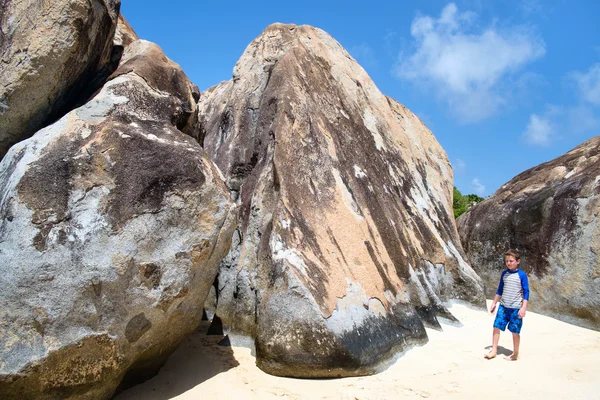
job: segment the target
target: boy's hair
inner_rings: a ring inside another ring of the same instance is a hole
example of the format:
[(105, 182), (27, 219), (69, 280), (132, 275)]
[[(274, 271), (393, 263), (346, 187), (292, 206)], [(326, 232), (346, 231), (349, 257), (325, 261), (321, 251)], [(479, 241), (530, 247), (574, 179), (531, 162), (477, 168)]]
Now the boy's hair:
[(506, 256), (511, 256), (515, 258), (515, 260), (520, 260), (520, 255), (518, 251), (514, 249), (511, 248), (504, 253), (504, 258), (508, 257)]

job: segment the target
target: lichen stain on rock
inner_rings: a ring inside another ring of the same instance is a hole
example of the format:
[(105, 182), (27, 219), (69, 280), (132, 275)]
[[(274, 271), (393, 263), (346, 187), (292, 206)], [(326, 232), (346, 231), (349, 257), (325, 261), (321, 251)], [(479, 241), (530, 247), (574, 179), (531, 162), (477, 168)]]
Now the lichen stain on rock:
[(44, 149), (43, 155), (35, 162), (30, 164), (16, 187), (19, 200), (26, 204), (33, 212), (32, 223), (38, 227), (39, 231), (32, 244), (39, 251), (45, 250), (48, 234), (55, 225), (67, 218), (69, 195), (72, 189), (74, 175), (78, 170), (77, 162), (72, 158), (72, 154), (76, 153), (75, 149), (82, 145), (82, 140), (71, 141), (66, 138), (60, 138)]
[[(188, 157), (182, 157), (179, 153), (180, 149), (170, 144), (157, 141), (149, 140), (141, 135), (133, 134), (129, 139), (120, 139), (118, 136), (119, 124), (115, 124), (106, 141), (103, 151), (107, 151), (112, 162), (110, 169), (111, 174), (114, 178), (114, 188), (109, 195), (107, 214), (114, 230), (118, 230), (126, 224), (129, 219), (141, 214), (158, 212), (162, 207), (165, 193), (189, 190), (197, 190), (203, 186), (206, 179), (201, 169), (190, 165)], [(137, 121), (140, 130), (155, 131), (152, 126), (146, 127), (149, 123), (144, 121)], [(181, 135), (179, 131), (173, 129), (173, 135)], [(190, 142), (194, 140), (189, 138)]]
[(61, 398), (73, 398), (84, 395), (98, 382), (115, 379), (120, 367), (121, 358), (114, 340), (107, 334), (84, 337), (78, 342), (50, 352), (44, 359), (42, 364), (31, 364), (23, 369), (18, 376), (12, 375), (8, 381), (0, 377), (0, 391), (4, 399), (13, 400), (28, 398), (56, 399)]
[(127, 74), (132, 72), (143, 78), (148, 85), (154, 89), (159, 91), (168, 93), (182, 102), (178, 109), (173, 108), (173, 124), (179, 129), (184, 129), (190, 117), (195, 110), (195, 104), (198, 100), (200, 95), (199, 90), (196, 85), (191, 84), (187, 77), (178, 65), (167, 58), (157, 45), (148, 42), (144, 42), (139, 46), (146, 46), (143, 54), (136, 55), (127, 60), (113, 73), (109, 79), (113, 79), (118, 76)]
[[(41, 230), (32, 243), (41, 252), (46, 248), (46, 240), (49, 232), (56, 224), (68, 218), (69, 197), (75, 189), (86, 190), (96, 185), (108, 185), (110, 190), (106, 212), (114, 230), (119, 230), (130, 219), (140, 214), (158, 212), (162, 206), (166, 192), (181, 191), (188, 189), (198, 190), (204, 184), (206, 179), (201, 169), (191, 167), (185, 157), (181, 157), (179, 153), (180, 149), (169, 144), (150, 140), (140, 135), (132, 135), (126, 139), (120, 137), (118, 132), (132, 128), (113, 121), (100, 128), (93, 127), (91, 135), (84, 139), (69, 140), (65, 138), (59, 138), (44, 149), (44, 155), (30, 165), (17, 187), (19, 197), (33, 212), (32, 222)], [(142, 130), (148, 122), (138, 121)], [(197, 146), (191, 138), (185, 136), (192, 146)], [(84, 158), (80, 160), (73, 154), (81, 154)], [(173, 134), (182, 135), (173, 128)], [(150, 132), (154, 126), (148, 126)]]
[[(83, 383), (96, 382), (102, 379), (104, 370), (117, 369), (119, 359), (114, 341), (107, 335), (99, 335), (101, 336), (90, 337), (83, 340), (73, 347), (70, 356), (60, 360), (56, 353), (56, 358), (49, 357), (45, 369), (48, 374), (45, 374), (44, 385), (49, 387), (75, 386)], [(63, 350), (65, 356), (69, 354), (68, 347)]]
[(364, 241), (364, 244), (372, 260), (385, 284), (385, 290), (388, 290), (392, 292), (396, 292), (396, 286), (389, 281), (387, 269), (389, 267), (385, 263), (382, 265), (375, 254), (373, 247), (369, 241)]
[(157, 308), (163, 311), (167, 311), (175, 301), (180, 298), (184, 298), (191, 291), (188, 285), (181, 287), (176, 287), (173, 285), (168, 285), (162, 292), (160, 298), (158, 302)]
[(210, 255), (211, 244), (209, 240), (205, 239), (200, 242), (202, 243), (197, 243), (192, 245), (191, 257), (193, 265), (198, 265), (198, 263), (204, 262)]
[(161, 268), (158, 264), (154, 263), (141, 263), (139, 266), (140, 278), (143, 284), (149, 289), (156, 289), (160, 284), (162, 276), (162, 272)]
[(150, 329), (152, 325), (150, 321), (146, 317), (144, 313), (140, 313), (134, 317), (127, 323), (125, 331), (125, 335), (127, 339), (130, 343), (134, 343), (138, 341), (144, 333), (145, 333)]
[[(324, 135), (332, 138), (339, 167), (341, 180), (353, 199), (353, 204), (359, 203), (367, 209), (381, 235), (387, 239), (382, 242), (397, 271), (398, 275), (405, 278), (409, 276), (408, 271), (408, 263), (416, 264), (420, 258), (420, 252), (412, 251), (413, 246), (391, 225), (390, 221), (403, 221), (405, 211), (399, 209), (396, 203), (398, 199), (387, 200), (380, 196), (374, 197), (369, 185), (377, 192), (383, 192), (385, 182), (394, 181), (387, 173), (389, 164), (394, 164), (403, 171), (407, 177), (411, 176), (408, 166), (396, 153), (386, 152), (384, 157), (377, 147), (377, 140), (362, 120), (352, 118), (333, 121), (323, 118), (316, 128), (314, 122), (311, 126), (315, 144)], [(331, 71), (331, 66), (324, 60), (304, 51), (294, 49), (295, 61), (299, 61), (295, 69), (303, 71), (313, 80), (317, 82), (311, 96), (320, 110), (332, 109), (337, 106), (334, 99), (342, 99), (347, 96), (336, 83), (332, 82), (327, 71)], [(414, 227), (424, 236), (421, 244), (435, 249), (439, 244), (431, 235), (429, 227), (422, 224)], [(357, 179), (345, 172), (353, 170), (355, 164), (359, 164), (379, 173), (364, 179)], [(316, 198), (319, 207), (327, 207), (327, 202), (322, 198)], [(319, 193), (326, 193), (327, 182), (323, 182), (324, 188), (320, 188)], [(359, 86), (359, 90), (366, 101), (366, 96), (363, 88)], [(350, 109), (351, 114), (360, 113), (358, 109)], [(408, 192), (403, 190), (399, 197), (404, 198)], [(405, 182), (409, 189), (415, 185), (409, 185), (411, 178)], [(309, 170), (313, 171), (317, 167), (311, 163)], [(270, 78), (276, 83), (280, 76)], [(302, 189), (295, 186), (295, 193)], [(344, 104), (344, 108), (355, 108)], [(314, 65), (319, 65), (324, 68), (315, 68)], [(408, 260), (405, 251), (410, 252)], [(292, 50), (285, 60), (291, 57)], [(360, 207), (355, 210), (360, 214)], [(295, 204), (292, 209), (301, 205)], [(323, 159), (330, 156), (324, 154)], [(306, 196), (298, 196), (304, 200)], [(351, 136), (345, 132), (352, 132)], [(426, 175), (422, 173), (422, 180)], [(422, 222), (417, 217), (418, 223)], [(407, 211), (412, 207), (406, 207)]]
[(120, 276), (124, 276), (135, 268), (135, 259), (130, 256), (118, 253), (114, 253), (112, 257), (112, 265), (116, 272)]

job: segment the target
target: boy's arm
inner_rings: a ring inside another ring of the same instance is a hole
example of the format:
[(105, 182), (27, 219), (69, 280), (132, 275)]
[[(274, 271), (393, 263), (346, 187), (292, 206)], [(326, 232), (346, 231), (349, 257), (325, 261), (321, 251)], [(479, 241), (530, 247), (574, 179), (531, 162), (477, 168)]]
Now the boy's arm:
[(519, 318), (523, 318), (525, 316), (528, 304), (529, 296), (530, 291), (529, 290), (528, 280), (527, 276), (524, 272), (520, 270), (519, 272), (521, 280), (521, 282), (523, 293), (523, 302), (522, 306), (519, 310), (518, 314)]
[(496, 294), (493, 301), (491, 306), (490, 309), (490, 313), (493, 313), (495, 310), (497, 304), (500, 298), (500, 295), (498, 294)]
[(500, 298), (503, 292), (503, 287), (504, 285), (503, 278), (506, 271), (503, 271), (501, 275), (497, 291), (492, 304), (490, 308), (490, 312), (493, 313)]
[(528, 303), (528, 300), (523, 300), (523, 304), (521, 308), (519, 310), (518, 314), (519, 318), (523, 318), (525, 316)]

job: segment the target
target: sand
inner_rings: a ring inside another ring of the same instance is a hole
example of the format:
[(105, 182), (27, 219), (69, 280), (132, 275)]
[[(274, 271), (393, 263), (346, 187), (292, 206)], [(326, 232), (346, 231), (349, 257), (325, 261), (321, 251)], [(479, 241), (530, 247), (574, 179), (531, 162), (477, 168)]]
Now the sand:
[(530, 312), (525, 317), (521, 340), (520, 359), (513, 362), (504, 360), (502, 354), (511, 354), (512, 338), (508, 331), (501, 334), (499, 356), (491, 360), (482, 358), (491, 346), (493, 315), (461, 304), (452, 304), (449, 309), (463, 323), (462, 327), (443, 324), (443, 332), (428, 329), (429, 343), (406, 351), (387, 370), (372, 376), (340, 379), (308, 380), (275, 377), (264, 373), (257, 368), (250, 349), (242, 347), (225, 347), (217, 345), (218, 337), (204, 335), (205, 329), (201, 328), (183, 343), (154, 378), (120, 394), (117, 400), (200, 399), (400, 399), (517, 399), (600, 399), (600, 332), (586, 329)]

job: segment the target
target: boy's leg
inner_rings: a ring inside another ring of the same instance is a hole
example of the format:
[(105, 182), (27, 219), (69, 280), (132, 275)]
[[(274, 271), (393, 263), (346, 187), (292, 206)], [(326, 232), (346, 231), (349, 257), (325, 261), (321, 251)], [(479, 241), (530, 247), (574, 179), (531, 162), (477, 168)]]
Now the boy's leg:
[(511, 361), (515, 361), (518, 359), (520, 343), (520, 333), (523, 323), (523, 319), (518, 317), (518, 309), (515, 309), (511, 314), (510, 320), (508, 326), (509, 331), (512, 333), (513, 341), (513, 352), (511, 355), (503, 357), (507, 360)]
[(499, 341), (500, 333), (500, 329), (499, 329), (495, 327), (493, 329), (493, 335), (492, 348), (489, 353), (487, 353), (484, 357), (487, 359), (491, 359), (497, 356), (497, 349)]
[(498, 309), (494, 323), (493, 335), (492, 348), (489, 353), (484, 356), (487, 360), (496, 357), (497, 353), (497, 349), (500, 335), (500, 331), (505, 329), (507, 325), (509, 320), (504, 305), (499, 305)]
[(513, 353), (510, 355), (503, 357), (507, 360), (511, 361), (515, 361), (519, 358), (518, 357), (520, 342), (520, 334), (514, 333), (512, 333), (513, 341)]

